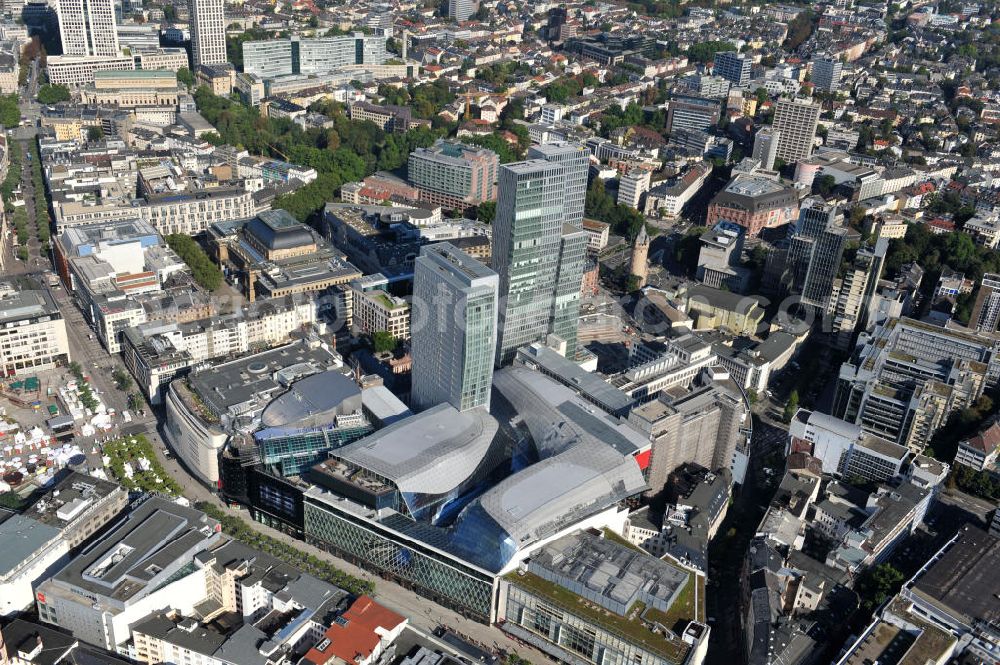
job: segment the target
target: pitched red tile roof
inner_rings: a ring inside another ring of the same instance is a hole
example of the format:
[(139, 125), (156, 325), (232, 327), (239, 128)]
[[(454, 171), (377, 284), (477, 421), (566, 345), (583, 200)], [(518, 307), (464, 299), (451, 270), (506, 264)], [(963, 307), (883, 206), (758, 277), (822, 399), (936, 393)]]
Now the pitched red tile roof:
[(324, 665), (337, 657), (346, 663), (355, 663), (368, 657), (374, 652), (382, 638), (382, 634), (391, 631), (406, 621), (404, 617), (380, 605), (368, 596), (364, 595), (357, 598), (348, 610), (344, 612), (338, 620), (325, 631), (323, 639), (304, 656), (303, 662), (319, 665)]
[(1000, 423), (994, 422), (991, 426), (965, 442), (966, 446), (977, 450), (988, 455), (1000, 446)]

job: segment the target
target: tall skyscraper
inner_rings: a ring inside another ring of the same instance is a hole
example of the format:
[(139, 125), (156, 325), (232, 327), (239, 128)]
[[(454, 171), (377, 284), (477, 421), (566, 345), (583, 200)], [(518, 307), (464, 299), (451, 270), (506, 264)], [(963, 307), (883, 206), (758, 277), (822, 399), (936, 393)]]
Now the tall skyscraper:
[(581, 228), (570, 224), (564, 224), (561, 232), (559, 260), (549, 331), (565, 343), (565, 355), (571, 358), (575, 355), (579, 322), (579, 307), (583, 275), (587, 262), (587, 247), (589, 240), (589, 234)]
[(56, 5), (63, 52), (66, 56), (116, 57), (120, 55), (120, 50), (116, 26), (114, 0), (61, 0)]
[(462, 411), (476, 407), (489, 408), (497, 336), (498, 276), (493, 270), (446, 242), (425, 245), (415, 262), (414, 283), (414, 319), (412, 333), (412, 403), (416, 408), (425, 409), (446, 402)]
[(638, 430), (648, 435), (652, 443), (648, 474), (650, 489), (648, 495), (655, 495), (664, 488), (671, 473), (681, 465), (692, 463), (711, 470), (732, 467), (735, 452), (747, 435), (740, 431), (750, 419), (738, 387), (730, 381), (715, 381), (701, 374), (686, 390), (673, 389), (661, 393), (656, 401), (648, 402), (632, 410), (628, 417), (629, 423)]
[(589, 170), (589, 160), (590, 152), (583, 145), (567, 142), (554, 142), (530, 147), (527, 155), (527, 159), (542, 159), (549, 162), (560, 164), (566, 168), (566, 192), (564, 198), (564, 222), (578, 227), (582, 225)]
[(821, 108), (819, 104), (813, 103), (803, 99), (779, 99), (776, 105), (773, 123), (773, 128), (779, 132), (775, 156), (790, 164), (800, 161), (811, 154)]
[(792, 290), (800, 295), (803, 305), (810, 306), (822, 313), (826, 313), (833, 291), (834, 281), (838, 275), (849, 229), (843, 224), (843, 216), (838, 207), (827, 204), (820, 198), (809, 198), (802, 204), (795, 234), (790, 241), (788, 255), (792, 277)]
[(227, 59), (225, 33), (226, 29), (224, 11), (224, 0), (188, 0), (192, 55), (193, 64), (195, 68), (201, 65), (210, 65), (227, 63)]
[(714, 60), (713, 74), (723, 78), (738, 86), (744, 86), (748, 84), (750, 80), (751, 70), (751, 60), (746, 55), (733, 51), (715, 53)]
[(816, 88), (822, 91), (831, 93), (835, 92), (839, 89), (842, 74), (843, 66), (839, 59), (829, 54), (816, 54), (812, 60), (812, 70), (811, 79)]
[(996, 331), (1000, 322), (1000, 274), (984, 273), (970, 318), (969, 327), (981, 332), (990, 333)]
[(448, 13), (449, 17), (453, 18), (457, 21), (466, 21), (476, 12), (476, 2), (473, 0), (448, 0)]
[(575, 353), (580, 284), (585, 261), (586, 235), (582, 230), (565, 223), (567, 206), (573, 211), (580, 202), (568, 199), (567, 179), (575, 177), (571, 169), (560, 163), (536, 159), (501, 166), (498, 179), (499, 185), (492, 254), (493, 267), (500, 276), (500, 307), (497, 366), (509, 364), (519, 347), (545, 339), (550, 332), (565, 340), (567, 356)]
[(849, 350), (855, 333), (867, 325), (866, 319), (870, 303), (880, 280), (889, 241), (883, 238), (878, 238), (873, 246), (867, 246), (859, 249), (851, 266), (835, 281), (828, 312), (830, 319), (830, 330), (833, 335), (833, 344), (840, 350)]
[(760, 162), (762, 168), (768, 170), (773, 169), (777, 151), (777, 145), (780, 138), (780, 132), (772, 127), (763, 127), (758, 132), (754, 139), (753, 152), (752, 157)]

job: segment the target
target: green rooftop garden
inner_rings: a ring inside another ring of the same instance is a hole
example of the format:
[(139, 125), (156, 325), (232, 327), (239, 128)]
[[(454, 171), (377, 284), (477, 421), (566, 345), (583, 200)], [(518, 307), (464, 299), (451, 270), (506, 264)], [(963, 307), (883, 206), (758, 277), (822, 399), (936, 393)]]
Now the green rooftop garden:
[(396, 301), (387, 294), (382, 292), (374, 293), (374, 292), (370, 294), (372, 298), (381, 304), (386, 308), (391, 310), (405, 307), (405, 303)]
[[(643, 603), (637, 601), (623, 617), (583, 598), (569, 590), (529, 572), (507, 574), (506, 579), (513, 584), (538, 595), (567, 612), (616, 634), (639, 646), (678, 664), (682, 663), (690, 648), (679, 639), (671, 640), (650, 630), (640, 616), (645, 611), (647, 615), (655, 611), (647, 609)], [(649, 616), (650, 620), (656, 621), (672, 629), (679, 619), (692, 617), (691, 612), (684, 617), (682, 607), (693, 607), (693, 587), (690, 579), (679, 599), (668, 613), (656, 611), (659, 616)]]

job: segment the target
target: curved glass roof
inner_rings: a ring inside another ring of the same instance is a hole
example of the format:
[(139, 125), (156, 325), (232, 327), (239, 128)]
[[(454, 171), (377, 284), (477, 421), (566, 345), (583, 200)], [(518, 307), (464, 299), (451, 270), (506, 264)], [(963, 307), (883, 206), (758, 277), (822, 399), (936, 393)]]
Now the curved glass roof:
[(311, 375), (296, 382), (286, 391), (269, 403), (262, 413), (261, 422), (264, 427), (281, 427), (299, 423), (308, 420), (332, 420), (334, 416), (353, 413), (361, 409), (361, 390), (352, 379), (339, 372), (331, 370)]
[[(520, 416), (534, 440), (540, 461), (505, 479), (487, 491), (464, 510), (456, 522), (453, 537), (454, 546), (486, 568), (496, 570), (504, 567), (517, 550), (559, 531), (647, 488), (634, 454), (648, 444), (638, 432), (580, 398), (574, 392), (541, 374), (524, 368), (512, 367), (494, 373), (494, 386)], [(493, 549), (481, 547), (485, 534), (500, 547)]]
[(402, 493), (445, 495), (460, 485), (475, 473), (489, 450), (498, 429), (498, 422), (484, 410), (479, 408), (460, 412), (449, 404), (445, 403), (409, 417), (336, 451), (335, 457), (376, 474), (394, 483)]

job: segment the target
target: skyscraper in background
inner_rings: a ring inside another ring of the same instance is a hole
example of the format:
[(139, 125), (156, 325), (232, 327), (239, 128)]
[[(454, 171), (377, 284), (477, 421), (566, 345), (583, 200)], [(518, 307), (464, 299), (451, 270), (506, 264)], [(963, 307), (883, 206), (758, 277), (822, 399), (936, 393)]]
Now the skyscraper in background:
[(583, 194), (573, 191), (574, 167), (557, 162), (536, 159), (501, 166), (499, 173), (498, 203), (494, 227), (492, 258), (493, 266), (500, 278), (500, 307), (497, 366), (509, 364), (519, 347), (545, 339), (548, 334), (555, 333), (566, 342), (567, 356), (575, 353), (579, 297), (587, 235), (576, 227), (565, 223), (567, 208), (572, 211), (581, 206), (581, 202), (571, 198)]
[(414, 317), (411, 347), (413, 360), (411, 401), (415, 408), (424, 409), (446, 402), (461, 411), (476, 407), (489, 408), (497, 335), (497, 314), (499, 279), (493, 270), (446, 242), (425, 245), (415, 262), (414, 281)]
[(773, 123), (773, 128), (779, 132), (775, 154), (777, 158), (788, 164), (797, 162), (811, 155), (821, 108), (820, 105), (803, 99), (779, 99), (776, 105)]
[(866, 320), (872, 298), (880, 281), (889, 242), (883, 238), (877, 238), (873, 246), (866, 246), (859, 249), (850, 267), (842, 271), (842, 276), (835, 279), (828, 312), (830, 319), (830, 329), (835, 347), (845, 351), (850, 349), (855, 332), (864, 329), (867, 324)]
[(120, 56), (120, 50), (116, 26), (114, 0), (61, 0), (56, 4), (63, 55), (78, 56), (115, 57)]
[(810, 306), (823, 313), (827, 311), (833, 290), (834, 282), (838, 275), (844, 250), (847, 243), (849, 229), (843, 224), (843, 215), (837, 206), (827, 204), (820, 198), (811, 198), (803, 202), (795, 233), (790, 241), (788, 256), (792, 277), (792, 290), (801, 296), (802, 304)]
[(188, 0), (192, 58), (193, 66), (221, 64), (228, 62), (226, 50), (224, 6), (224, 0)]
[(780, 132), (772, 127), (763, 127), (758, 132), (754, 140), (752, 157), (760, 162), (762, 168), (768, 170), (773, 169), (776, 157), (777, 145), (780, 138)]
[(839, 59), (829, 54), (816, 54), (812, 60), (812, 70), (811, 79), (816, 88), (822, 91), (832, 93), (837, 92), (839, 89), (843, 69), (843, 65)]
[(1000, 274), (984, 273), (969, 321), (969, 327), (985, 333), (991, 333), (997, 330), (1000, 320)]
[(719, 122), (721, 107), (720, 100), (692, 95), (674, 94), (668, 102), (667, 131), (671, 133), (675, 133), (681, 130), (694, 130), (706, 132), (711, 131)]
[(733, 51), (715, 53), (714, 59), (713, 74), (722, 77), (738, 86), (744, 86), (749, 83), (751, 74), (751, 61), (746, 55)]
[(548, 162), (560, 164), (566, 168), (566, 191), (564, 199), (564, 222), (578, 227), (582, 225), (589, 170), (589, 160), (590, 152), (583, 145), (566, 142), (554, 142), (540, 145), (535, 145), (530, 148), (527, 154), (527, 159), (543, 159)]
[(466, 21), (476, 12), (476, 2), (473, 0), (448, 0), (448, 13), (449, 17), (453, 18), (457, 21)]
[(586, 253), (589, 236), (582, 228), (569, 224), (564, 224), (562, 229), (557, 277), (553, 299), (553, 306), (549, 331), (558, 337), (565, 345), (563, 352), (566, 357), (572, 358), (576, 353), (579, 322), (579, 308), (583, 275), (587, 261)]

